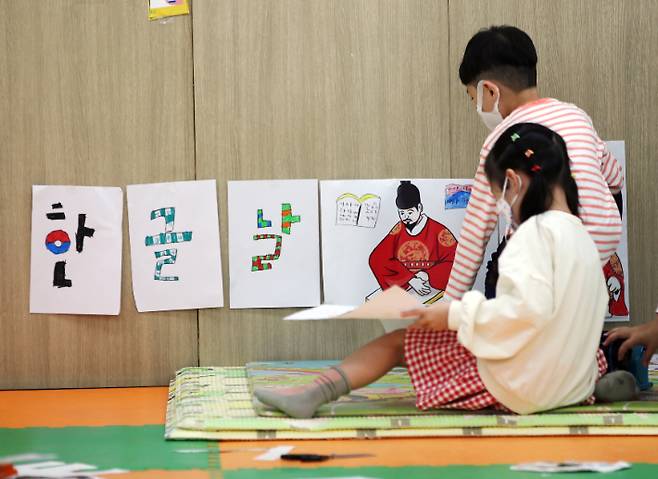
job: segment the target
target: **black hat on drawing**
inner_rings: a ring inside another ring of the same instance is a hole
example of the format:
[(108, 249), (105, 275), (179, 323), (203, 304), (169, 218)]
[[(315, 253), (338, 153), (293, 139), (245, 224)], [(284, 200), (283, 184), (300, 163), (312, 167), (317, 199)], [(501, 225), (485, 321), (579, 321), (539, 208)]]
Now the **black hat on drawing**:
[(400, 209), (407, 209), (417, 207), (421, 202), (419, 189), (409, 181), (401, 181), (397, 189), (396, 206)]

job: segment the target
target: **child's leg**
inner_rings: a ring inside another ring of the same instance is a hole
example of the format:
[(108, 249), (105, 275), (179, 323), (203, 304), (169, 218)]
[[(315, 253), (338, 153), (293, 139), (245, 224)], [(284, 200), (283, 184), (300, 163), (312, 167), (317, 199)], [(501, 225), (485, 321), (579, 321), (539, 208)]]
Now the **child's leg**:
[(360, 348), (343, 360), (339, 366), (348, 378), (351, 389), (357, 389), (365, 386), (375, 381), (397, 366), (404, 366), (404, 345), (406, 330), (400, 329), (381, 336)]
[(391, 368), (404, 364), (404, 344), (405, 330), (398, 330), (380, 337), (367, 344), (350, 355), (339, 366), (331, 367), (309, 385), (300, 387), (272, 389), (259, 388), (254, 391), (255, 396), (262, 402), (278, 409), (293, 417), (300, 418), (310, 418), (321, 405), (335, 400), (342, 395), (349, 393), (351, 389), (356, 389), (369, 384), (387, 373)]

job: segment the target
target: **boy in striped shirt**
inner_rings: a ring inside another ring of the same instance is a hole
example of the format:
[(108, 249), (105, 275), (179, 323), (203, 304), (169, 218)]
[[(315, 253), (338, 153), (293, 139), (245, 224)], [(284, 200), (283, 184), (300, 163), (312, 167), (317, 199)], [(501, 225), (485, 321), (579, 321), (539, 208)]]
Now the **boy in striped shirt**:
[[(579, 215), (597, 247), (602, 265), (608, 261), (617, 248), (622, 233), (620, 193), (624, 181), (620, 165), (599, 137), (589, 116), (577, 106), (549, 98), (540, 98), (536, 84), (537, 55), (533, 42), (525, 32), (510, 26), (495, 26), (479, 32), (468, 42), (459, 70), (460, 78), (484, 123), (491, 131), (481, 150), (470, 201), (467, 208), (451, 273), (445, 295), (448, 300), (460, 300), (472, 287), (481, 264), (488, 241), (497, 223), (496, 202), (483, 169), (486, 157), (502, 132), (515, 123), (538, 123), (558, 133), (565, 141), (571, 163), (571, 170), (578, 187), (580, 206)], [(492, 281), (486, 281), (494, 286), (497, 275), (494, 271)]]

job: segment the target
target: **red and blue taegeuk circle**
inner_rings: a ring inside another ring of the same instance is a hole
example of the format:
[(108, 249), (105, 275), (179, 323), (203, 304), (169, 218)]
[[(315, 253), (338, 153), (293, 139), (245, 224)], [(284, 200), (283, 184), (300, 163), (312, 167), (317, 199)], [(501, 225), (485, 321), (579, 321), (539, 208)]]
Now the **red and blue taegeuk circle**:
[(56, 230), (50, 232), (46, 237), (45, 245), (48, 250), (57, 255), (67, 252), (69, 250), (71, 241), (69, 235), (65, 231), (61, 230)]

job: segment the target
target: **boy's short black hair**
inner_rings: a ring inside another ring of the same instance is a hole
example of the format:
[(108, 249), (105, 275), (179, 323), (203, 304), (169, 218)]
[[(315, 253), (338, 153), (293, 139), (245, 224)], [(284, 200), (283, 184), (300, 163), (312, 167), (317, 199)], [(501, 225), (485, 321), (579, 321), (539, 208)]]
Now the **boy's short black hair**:
[(536, 86), (537, 80), (536, 66), (537, 62), (537, 53), (531, 38), (524, 31), (512, 26), (503, 25), (481, 30), (472, 37), (467, 44), (459, 70), (460, 81), (465, 85), (473, 84), (484, 78), (499, 81), (515, 91), (519, 91)]

